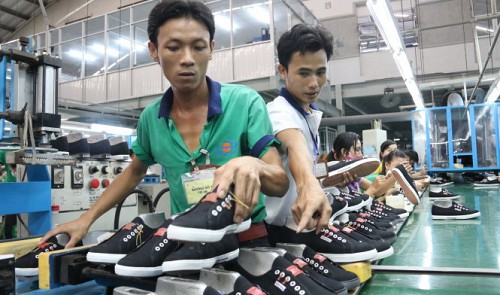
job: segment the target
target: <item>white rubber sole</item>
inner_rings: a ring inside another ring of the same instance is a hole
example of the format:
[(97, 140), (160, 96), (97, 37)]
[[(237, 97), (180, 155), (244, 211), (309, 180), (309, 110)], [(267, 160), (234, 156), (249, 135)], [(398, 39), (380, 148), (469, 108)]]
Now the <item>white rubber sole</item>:
[(435, 220), (463, 220), (476, 218), (481, 216), (480, 212), (477, 212), (472, 214), (466, 215), (457, 215), (453, 216), (447, 215), (432, 215), (432, 219)]
[(381, 252), (378, 252), (377, 250), (377, 255), (370, 261), (374, 261), (386, 258), (392, 256), (394, 253), (394, 248), (391, 246), (390, 248), (385, 250)]
[(95, 263), (111, 264), (115, 264), (122, 258), (126, 256), (126, 254), (116, 254), (104, 253), (88, 252), (86, 256), (87, 261)]
[(334, 262), (339, 263), (346, 263), (364, 261), (368, 261), (372, 260), (376, 256), (378, 252), (374, 249), (371, 250), (362, 252), (344, 254), (324, 253), (324, 252), (319, 254), (321, 254), (329, 259)]
[(202, 229), (182, 227), (171, 224), (168, 229), (167, 234), (168, 239), (176, 240), (180, 241), (201, 242), (218, 242), (223, 238), (225, 234), (235, 233), (239, 233), (244, 231), (250, 228), (252, 220), (248, 219), (239, 224), (233, 224), (229, 225), (224, 228), (217, 230)]
[(114, 270), (115, 268), (115, 273), (122, 276), (141, 277), (152, 277), (161, 275), (163, 272), (162, 270), (162, 266), (148, 267), (140, 267), (124, 266), (122, 265), (116, 264)]

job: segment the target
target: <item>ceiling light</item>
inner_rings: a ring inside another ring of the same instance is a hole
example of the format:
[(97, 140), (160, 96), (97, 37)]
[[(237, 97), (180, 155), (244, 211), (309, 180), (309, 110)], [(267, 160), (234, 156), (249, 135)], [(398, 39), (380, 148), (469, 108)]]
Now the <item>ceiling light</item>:
[(387, 0), (367, 0), (367, 7), (377, 26), (377, 27), (385, 42), (391, 51), (394, 60), (409, 92), (411, 95), (417, 109), (424, 109), (424, 101), (421, 93), (417, 85), (410, 63), (406, 54), (404, 45), (394, 20), (394, 15), (390, 6)]

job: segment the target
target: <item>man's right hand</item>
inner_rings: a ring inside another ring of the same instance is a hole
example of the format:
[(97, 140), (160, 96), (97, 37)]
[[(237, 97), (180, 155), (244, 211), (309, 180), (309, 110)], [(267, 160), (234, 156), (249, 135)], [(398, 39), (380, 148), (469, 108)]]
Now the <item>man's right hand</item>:
[(68, 234), (70, 236), (70, 240), (68, 242), (65, 246), (65, 249), (72, 248), (87, 235), (90, 224), (86, 222), (84, 218), (80, 217), (78, 219), (65, 223), (59, 225), (54, 229), (51, 230), (44, 235), (39, 242), (39, 244), (47, 241), (51, 237), (64, 233)]

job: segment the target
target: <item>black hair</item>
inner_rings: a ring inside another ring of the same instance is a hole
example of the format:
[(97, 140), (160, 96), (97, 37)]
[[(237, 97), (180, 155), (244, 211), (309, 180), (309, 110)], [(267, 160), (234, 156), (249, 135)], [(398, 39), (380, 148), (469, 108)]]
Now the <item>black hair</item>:
[(292, 29), (284, 33), (280, 38), (277, 45), (277, 49), (279, 62), (286, 70), (292, 57), (295, 52), (299, 52), (303, 54), (307, 52), (316, 52), (323, 49), (326, 53), (328, 61), (333, 53), (333, 37), (331, 33), (321, 26), (313, 26), (306, 24), (297, 24), (292, 27)]
[(386, 164), (390, 164), (393, 160), (395, 158), (407, 158), (405, 151), (398, 149), (392, 151), (383, 158), (382, 163), (382, 174), (385, 175), (387, 171), (385, 166)]
[(333, 149), (330, 153), (328, 157), (328, 161), (338, 160), (342, 149), (350, 150), (350, 148), (354, 146), (358, 139), (359, 141), (361, 137), (357, 134), (353, 132), (344, 132), (339, 134), (338, 134), (334, 141), (333, 145)]
[(156, 4), (150, 12), (148, 19), (148, 25), (147, 29), (149, 40), (157, 47), (158, 28), (170, 19), (185, 18), (191, 18), (205, 25), (210, 35), (210, 42), (213, 40), (215, 32), (215, 27), (214, 18), (212, 12), (205, 4), (198, 1), (188, 0), (163, 0)]
[(390, 146), (395, 144), (396, 145), (398, 144), (395, 141), (391, 140), (387, 140), (383, 142), (380, 147), (380, 155), (379, 153), (380, 160), (384, 160), (382, 158), (382, 153)]
[(413, 150), (406, 150), (405, 152), (410, 161), (415, 161), (413, 162), (418, 163), (419, 161), (419, 156), (417, 152)]

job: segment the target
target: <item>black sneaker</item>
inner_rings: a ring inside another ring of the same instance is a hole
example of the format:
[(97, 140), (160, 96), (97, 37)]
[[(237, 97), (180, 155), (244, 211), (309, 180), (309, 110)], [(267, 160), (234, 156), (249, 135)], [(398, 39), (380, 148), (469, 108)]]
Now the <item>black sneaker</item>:
[(339, 197), (343, 199), (347, 202), (348, 206), (346, 212), (351, 212), (356, 211), (360, 209), (364, 206), (364, 202), (362, 197), (358, 196), (358, 197), (354, 196), (342, 191), (335, 187), (330, 187), (324, 190), (331, 194), (332, 194), (333, 197)]
[(460, 198), (460, 195), (458, 194), (453, 193), (443, 188), (440, 188), (442, 189), (438, 192), (433, 192), (431, 189), (429, 192), (429, 198), (432, 200), (451, 200)]
[(390, 256), (394, 254), (394, 250), (390, 243), (386, 241), (380, 236), (378, 234), (374, 233), (367, 235), (363, 232), (358, 232), (358, 229), (342, 225), (343, 224), (333, 224), (333, 226), (339, 229), (344, 233), (354, 239), (358, 240), (359, 242), (368, 244), (374, 247), (378, 251), (375, 257), (371, 259), (373, 261), (382, 259)]
[(371, 203), (370, 209), (380, 208), (383, 212), (396, 214), (399, 218), (405, 218), (409, 216), (409, 212), (407, 210), (399, 208), (395, 208), (385, 204), (379, 201), (375, 200), (373, 200), (372, 205)]
[(373, 198), (372, 198), (368, 195), (360, 192), (355, 189), (348, 186), (346, 188), (348, 192), (348, 194), (352, 196), (361, 198), (363, 203), (363, 206), (367, 207), (371, 206), (372, 202), (373, 202)]
[(41, 253), (64, 249), (63, 245), (59, 244), (57, 237), (52, 237), (45, 242), (39, 245), (32, 249), (31, 251), (15, 260), (15, 276), (36, 276), (39, 274), (38, 261), (39, 256)]
[(381, 230), (390, 230), (394, 231), (395, 229), (394, 225), (389, 221), (380, 219), (377, 218), (372, 216), (369, 212), (362, 212), (358, 213), (350, 213), (349, 216), (349, 220), (354, 220), (358, 217), (360, 217), (366, 220), (371, 224), (377, 228)]
[(345, 263), (363, 261), (372, 259), (376, 254), (377, 252), (373, 246), (366, 245), (354, 240), (342, 233), (337, 229), (330, 226), (322, 229), (319, 235), (314, 232), (316, 231), (304, 231), (300, 233), (295, 233), (297, 231), (286, 226), (281, 227), (269, 225), (268, 228), (269, 238), (272, 246), (278, 243), (286, 243), (305, 244), (335, 262), (340, 263)]
[(449, 180), (439, 177), (435, 178), (431, 178), (430, 181), (430, 185), (433, 186), (447, 186), (453, 184), (453, 181)]
[(458, 219), (462, 220), (465, 219), (469, 219), (476, 218), (480, 216), (480, 211), (476, 210), (469, 209), (453, 201), (452, 202), (451, 206), (447, 208), (443, 208), (435, 205), (432, 206), (432, 219), (439, 220)]
[(152, 235), (137, 248), (119, 260), (115, 266), (115, 273), (122, 276), (151, 277), (162, 275), (162, 264), (165, 258), (177, 248), (179, 247), (179, 243), (177, 241), (169, 240), (167, 236), (168, 227), (173, 219), (168, 219)]
[(155, 228), (148, 226), (140, 215), (118, 230), (113, 236), (99, 244), (90, 248), (89, 252), (87, 254), (87, 261), (95, 263), (110, 264), (115, 264), (133, 250), (137, 248), (140, 244), (151, 236), (155, 232)]
[(212, 287), (228, 295), (241, 295), (245, 294), (258, 295), (267, 295), (268, 293), (263, 290), (257, 285), (253, 284), (238, 272), (232, 271), (216, 268), (206, 268), (200, 270), (199, 280)]
[(210, 268), (217, 264), (222, 263), (236, 259), (239, 253), (239, 243), (236, 234), (229, 234), (224, 236), (222, 240), (218, 242), (209, 243), (201, 242), (186, 242), (173, 252), (166, 256), (162, 264), (162, 272), (171, 272), (186, 271), (199, 270), (203, 268)]
[(360, 278), (354, 273), (346, 270), (324, 256), (318, 253), (311, 248), (303, 244), (298, 244), (278, 243), (276, 246), (284, 249), (298, 257), (301, 257), (312, 268), (323, 275), (339, 282), (343, 284), (348, 290), (356, 288), (360, 286)]
[(240, 273), (244, 276), (251, 282), (260, 286), (271, 294), (294, 295), (298, 295), (335, 294), (324, 288), (316, 283), (306, 274), (296, 266), (284, 258), (273, 252), (269, 251), (259, 251), (254, 249), (242, 248), (237, 261), (236, 267)]
[(279, 255), (283, 257), (297, 267), (311, 278), (315, 282), (324, 288), (328, 290), (334, 294), (343, 294), (347, 295), (347, 290), (344, 285), (337, 281), (329, 277), (323, 275), (310, 267), (303, 259), (296, 256), (288, 252), (282, 248), (263, 247), (253, 248), (257, 250), (268, 251), (274, 251)]
[(163, 276), (158, 278), (156, 285), (155, 294), (178, 294), (201, 295), (222, 295), (219, 291), (210, 286), (207, 286), (205, 283), (198, 280), (177, 277), (167, 276)]
[(496, 187), (500, 185), (500, 182), (499, 182), (497, 177), (495, 176), (493, 177), (487, 177), (480, 181), (476, 181), (473, 183), (475, 187)]
[(415, 205), (419, 204), (420, 201), (418, 192), (411, 177), (405, 169), (404, 165), (401, 164), (397, 166), (392, 170), (392, 174), (396, 180), (403, 190), (404, 194), (411, 203)]
[(250, 218), (239, 224), (235, 224), (233, 220), (235, 204), (235, 200), (230, 193), (223, 199), (218, 199), (216, 192), (210, 192), (203, 197), (200, 201), (189, 209), (177, 216), (169, 227), (168, 233), (168, 238), (181, 241), (204, 242), (216, 242), (221, 240), (225, 234), (234, 233), (238, 233), (247, 230), (251, 224)]
[(348, 161), (330, 162), (327, 164), (328, 168), (328, 176), (321, 180), (322, 187), (328, 187), (333, 186), (340, 183), (344, 181), (343, 172), (349, 172), (352, 176), (362, 177), (366, 176), (372, 173), (379, 167), (380, 163), (379, 159), (373, 158), (363, 158), (359, 159), (351, 160)]
[(393, 231), (389, 230), (381, 230), (370, 224), (367, 220), (360, 217), (358, 217), (354, 220), (351, 220), (345, 224), (345, 225), (350, 227), (365, 235), (369, 236), (372, 235), (377, 235), (381, 237), (389, 243), (391, 244), (395, 241), (396, 237), (396, 235)]
[(327, 197), (330, 203), (332, 210), (332, 215), (330, 218), (330, 223), (334, 220), (340, 215), (346, 212), (347, 212), (349, 206), (347, 200), (346, 200), (340, 196), (336, 196), (330, 193), (327, 193)]

